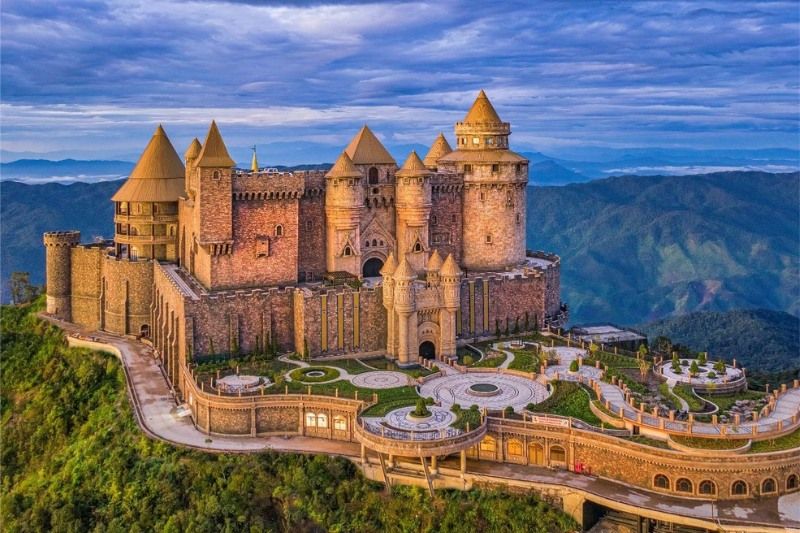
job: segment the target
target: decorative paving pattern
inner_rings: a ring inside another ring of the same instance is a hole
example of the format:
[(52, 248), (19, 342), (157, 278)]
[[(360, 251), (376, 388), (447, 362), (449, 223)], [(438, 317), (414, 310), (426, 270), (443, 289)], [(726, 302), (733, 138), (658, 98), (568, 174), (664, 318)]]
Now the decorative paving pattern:
[(412, 431), (423, 431), (445, 429), (449, 427), (456, 419), (456, 415), (443, 407), (433, 406), (427, 406), (429, 411), (432, 413), (431, 417), (424, 419), (415, 419), (408, 416), (416, 408), (413, 406), (408, 406), (389, 412), (384, 418), (385, 424), (391, 428)]
[[(726, 365), (724, 374), (719, 373), (714, 370), (714, 361), (709, 361), (704, 364), (698, 364), (699, 368), (705, 370), (693, 378), (689, 374), (689, 370), (690, 366), (681, 366), (682, 374), (676, 374), (672, 369), (672, 363), (670, 359), (668, 362), (662, 364), (659, 368), (660, 373), (666, 378), (679, 382), (695, 384), (723, 383), (737, 380), (742, 377), (742, 373), (741, 369)], [(716, 373), (716, 378), (709, 378), (707, 373), (712, 371)], [(691, 364), (692, 359), (682, 359), (682, 361), (687, 361)]]
[[(545, 386), (537, 382), (517, 376), (488, 373), (476, 373), (472, 374), (458, 374), (435, 378), (427, 382), (420, 387), (420, 395), (424, 397), (432, 397), (448, 409), (456, 402), (464, 408), (468, 408), (473, 404), (491, 409), (502, 409), (510, 405), (516, 411), (521, 411), (529, 403), (538, 403), (547, 398), (550, 394)], [(497, 386), (499, 390), (498, 394), (491, 396), (484, 396), (476, 395), (468, 390), (471, 386), (479, 383), (491, 384)]]
[(351, 383), (358, 387), (376, 389), (387, 389), (409, 385), (413, 382), (410, 377), (402, 372), (388, 371), (373, 371), (356, 375), (350, 378)]
[(250, 390), (259, 387), (263, 382), (267, 383), (269, 382), (268, 378), (263, 378), (258, 376), (248, 375), (228, 375), (217, 380), (217, 385), (221, 390), (229, 392), (234, 392)]

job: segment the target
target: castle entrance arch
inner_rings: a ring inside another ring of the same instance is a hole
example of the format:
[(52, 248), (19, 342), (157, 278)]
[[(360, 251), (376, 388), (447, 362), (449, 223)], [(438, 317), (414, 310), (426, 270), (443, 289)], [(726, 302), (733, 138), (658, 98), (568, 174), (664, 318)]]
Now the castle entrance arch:
[(384, 264), (382, 260), (376, 257), (374, 257), (367, 260), (364, 264), (362, 269), (362, 273), (363, 277), (377, 277), (381, 275), (380, 271)]
[(419, 357), (422, 359), (435, 359), (436, 349), (434, 343), (430, 341), (423, 341), (419, 346)]

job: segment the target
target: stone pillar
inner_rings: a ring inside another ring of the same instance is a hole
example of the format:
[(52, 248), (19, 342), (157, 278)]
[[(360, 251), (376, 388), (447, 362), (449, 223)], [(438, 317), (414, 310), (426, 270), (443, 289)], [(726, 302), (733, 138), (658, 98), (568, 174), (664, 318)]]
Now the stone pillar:
[(463, 477), (466, 472), (467, 461), (466, 456), (466, 450), (461, 450), (460, 453), (460, 470), (462, 477)]
[(431, 466), (430, 471), (431, 475), (437, 475), (438, 473), (438, 467), (437, 456), (433, 455), (431, 458)]
[(408, 364), (409, 340), (408, 330), (410, 313), (398, 313), (398, 329), (397, 333), (398, 337), (397, 340), (398, 350), (396, 355), (399, 363), (404, 364)]

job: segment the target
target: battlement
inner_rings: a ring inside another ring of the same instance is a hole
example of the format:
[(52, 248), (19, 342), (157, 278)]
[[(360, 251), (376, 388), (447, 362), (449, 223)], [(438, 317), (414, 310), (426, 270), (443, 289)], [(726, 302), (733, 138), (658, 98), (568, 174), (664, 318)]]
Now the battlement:
[(464, 175), (461, 173), (446, 173), (438, 172), (431, 176), (431, 191), (435, 194), (440, 193), (461, 192), (464, 185)]
[(78, 245), (80, 242), (80, 231), (74, 230), (67, 231), (45, 232), (43, 236), (44, 246), (59, 246), (72, 247)]

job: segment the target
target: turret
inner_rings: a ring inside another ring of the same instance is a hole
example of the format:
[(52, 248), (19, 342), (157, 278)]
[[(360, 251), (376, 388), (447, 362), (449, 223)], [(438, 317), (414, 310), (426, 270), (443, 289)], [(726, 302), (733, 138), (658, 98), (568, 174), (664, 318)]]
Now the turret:
[(326, 176), (325, 212), (327, 229), (326, 266), (328, 272), (348, 272), (358, 277), (361, 269), (360, 260), (360, 213), (363, 202), (363, 191), (361, 185), (362, 175), (355, 166), (347, 153), (343, 152)]
[(461, 278), (463, 274), (453, 257), (450, 253), (445, 260), (439, 272), (442, 288), (443, 286), (443, 301), (445, 308), (453, 312), (460, 306), (460, 288)]
[(216, 122), (212, 121), (196, 163), (196, 173), (199, 185), (196, 209), (199, 209), (198, 244), (212, 256), (227, 255), (231, 253), (233, 235), (232, 224), (232, 169), (235, 163), (229, 154)]
[(407, 316), (415, 310), (415, 306), (413, 290), (413, 284), (417, 277), (415, 271), (407, 260), (403, 257), (393, 275), (394, 285), (394, 308), (399, 314)]
[(423, 161), (426, 167), (436, 172), (438, 165), (438, 160), (453, 151), (443, 133), (440, 133), (431, 146)]
[(160, 124), (128, 178), (111, 199), (115, 204), (115, 245), (117, 258), (134, 260), (151, 259), (170, 261), (177, 260), (178, 199), (185, 194), (185, 170), (181, 160)]
[(426, 275), (428, 284), (433, 286), (438, 285), (440, 278), (440, 272), (443, 262), (438, 250), (433, 250), (426, 266)]
[(457, 150), (438, 159), (438, 171), (448, 173), (461, 173), (464, 177), (463, 210), (463, 265), (470, 270), (479, 271), (501, 270), (510, 268), (525, 262), (525, 234), (526, 192), (528, 177), (528, 160), (508, 149), (508, 138), (511, 132), (509, 123), (502, 121), (485, 93), (481, 91), (463, 121), (456, 124)]
[(71, 250), (80, 243), (80, 231), (45, 232), (43, 237), (46, 254), (46, 312), (58, 318), (67, 321), (72, 321), (71, 308)]
[(415, 151), (411, 151), (403, 166), (396, 174), (397, 251), (398, 257), (407, 259), (413, 268), (420, 271), (424, 269), (428, 250), (429, 226), (429, 219), (431, 207), (431, 190), (430, 179), (431, 173), (423, 163)]
[(394, 282), (393, 275), (396, 270), (397, 266), (393, 253), (390, 253), (380, 272), (383, 278), (383, 303), (387, 310), (392, 309), (394, 302)]
[(194, 138), (187, 149), (184, 155), (185, 169), (185, 184), (186, 190), (190, 197), (194, 200), (198, 186), (198, 176), (195, 170), (195, 165), (202, 150), (202, 146), (197, 138)]

